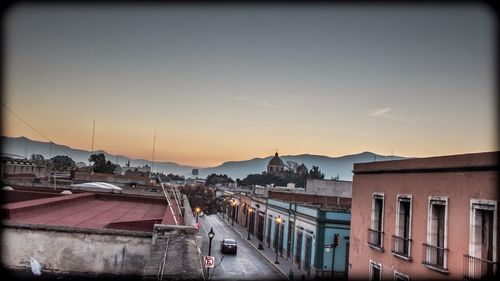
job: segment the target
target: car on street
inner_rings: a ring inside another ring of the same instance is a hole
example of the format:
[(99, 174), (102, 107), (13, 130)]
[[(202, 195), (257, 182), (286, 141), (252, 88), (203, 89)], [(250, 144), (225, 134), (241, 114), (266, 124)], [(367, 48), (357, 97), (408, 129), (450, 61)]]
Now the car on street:
[(237, 254), (237, 242), (233, 239), (224, 239), (220, 241), (220, 251), (223, 253), (230, 253)]

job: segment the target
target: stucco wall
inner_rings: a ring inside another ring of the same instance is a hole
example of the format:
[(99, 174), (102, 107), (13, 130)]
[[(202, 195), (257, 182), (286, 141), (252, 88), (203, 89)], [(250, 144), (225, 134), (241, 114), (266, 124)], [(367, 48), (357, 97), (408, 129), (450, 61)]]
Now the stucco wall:
[(132, 236), (119, 235), (119, 231), (115, 234), (93, 233), (70, 232), (24, 227), (3, 227), (1, 249), (3, 266), (12, 269), (24, 269), (28, 267), (30, 257), (34, 258), (42, 264), (42, 271), (59, 271), (73, 273), (137, 274), (142, 274), (145, 263), (150, 254), (151, 242), (151, 236), (140, 235)]
[(313, 179), (307, 179), (306, 189), (306, 193), (313, 194), (320, 194), (326, 196), (334, 196), (352, 198), (352, 182), (348, 181), (329, 180)]
[[(454, 172), (420, 173), (364, 174), (355, 174), (353, 181), (353, 196), (351, 228), (351, 240), (349, 261), (351, 265), (349, 277), (356, 279), (368, 279), (369, 259), (382, 264), (382, 278), (394, 280), (394, 271), (405, 273), (414, 279), (448, 279), (457, 280), (462, 277), (463, 269), (463, 255), (468, 253), (470, 232), (469, 228), (470, 202), (471, 198), (498, 200), (497, 184), (499, 175), (493, 171), (488, 172)], [(447, 275), (430, 270), (422, 264), (422, 243), (426, 243), (428, 207), (429, 195), (436, 196), (448, 196), (448, 262), (449, 274)], [(405, 194), (412, 195), (412, 212), (411, 231), (412, 247), (411, 251), (412, 261), (404, 261), (391, 254), (391, 236), (395, 234), (396, 210), (397, 194)], [(373, 192), (383, 192), (385, 196), (384, 203), (383, 230), (385, 234), (383, 242), (385, 253), (378, 252), (367, 246), (367, 230), (370, 226), (371, 218), (372, 196)]]

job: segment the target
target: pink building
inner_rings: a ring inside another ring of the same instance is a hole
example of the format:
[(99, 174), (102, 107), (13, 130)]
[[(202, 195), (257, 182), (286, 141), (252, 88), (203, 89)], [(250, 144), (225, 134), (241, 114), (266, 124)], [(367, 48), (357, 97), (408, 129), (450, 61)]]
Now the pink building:
[(352, 195), (352, 212), (349, 263), (349, 278), (375, 280), (470, 279), (490, 277), (498, 273), (499, 250), (498, 245), (498, 152), (469, 154), (354, 164), (354, 173)]

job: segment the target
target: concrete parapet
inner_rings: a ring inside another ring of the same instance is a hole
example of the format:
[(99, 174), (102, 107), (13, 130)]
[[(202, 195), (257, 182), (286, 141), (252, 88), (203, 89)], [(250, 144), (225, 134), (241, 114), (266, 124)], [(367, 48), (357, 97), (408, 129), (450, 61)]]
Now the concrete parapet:
[(151, 247), (150, 256), (147, 261), (143, 273), (143, 279), (148, 280), (203, 280), (203, 272), (199, 252), (196, 243), (196, 239), (194, 234), (186, 232), (182, 230), (172, 230), (154, 238), (155, 242)]

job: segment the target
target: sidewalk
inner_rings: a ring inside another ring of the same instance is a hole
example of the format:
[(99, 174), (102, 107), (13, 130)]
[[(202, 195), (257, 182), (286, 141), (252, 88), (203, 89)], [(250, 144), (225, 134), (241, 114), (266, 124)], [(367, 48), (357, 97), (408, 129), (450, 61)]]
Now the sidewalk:
[[(242, 226), (235, 222), (234, 221), (234, 226), (231, 226), (231, 221), (228, 223), (227, 218), (223, 219), (221, 215), (218, 213), (219, 218), (223, 220), (230, 227), (237, 233), (249, 244), (253, 247), (277, 269), (286, 279), (295, 280), (311, 280), (315, 279), (311, 271), (311, 276), (307, 277), (307, 272), (301, 270), (297, 268), (297, 265), (292, 264), (293, 257), (287, 258), (286, 255), (286, 251), (283, 251), (283, 256), (278, 255), (278, 260), (279, 264), (275, 264), (276, 258), (276, 253), (273, 247), (268, 247), (265, 240), (261, 243), (255, 235), (250, 234), (250, 240), (247, 240), (248, 234), (248, 230)], [(257, 246), (262, 243), (263, 250), (259, 250)], [(290, 278), (290, 270), (293, 274), (293, 279)]]

